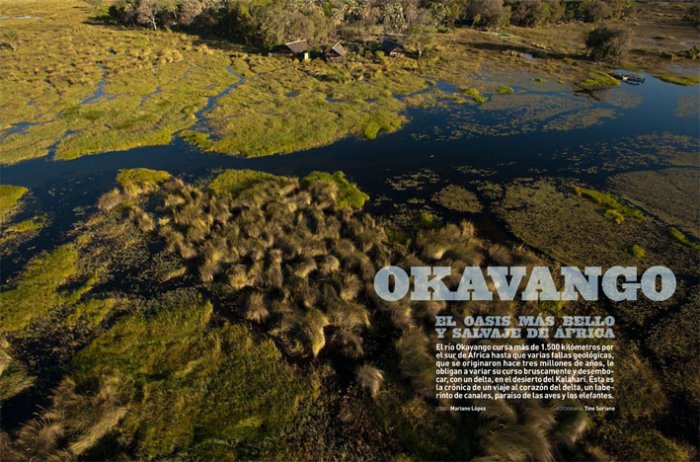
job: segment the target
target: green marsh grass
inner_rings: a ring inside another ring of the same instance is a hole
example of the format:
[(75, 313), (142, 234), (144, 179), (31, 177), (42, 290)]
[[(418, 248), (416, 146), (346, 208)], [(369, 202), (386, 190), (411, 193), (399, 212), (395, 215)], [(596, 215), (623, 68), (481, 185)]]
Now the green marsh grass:
[(677, 85), (684, 86), (692, 86), (696, 85), (700, 83), (700, 77), (690, 76), (684, 76), (669, 74), (656, 76), (661, 80), (665, 82)]
[(19, 209), (21, 200), (29, 191), (27, 187), (8, 185), (0, 185), (0, 224), (9, 220)]
[(577, 195), (583, 197), (607, 208), (605, 212), (606, 217), (611, 219), (615, 222), (624, 220), (624, 216), (627, 216), (638, 219), (644, 219), (645, 215), (640, 210), (620, 204), (616, 198), (613, 195), (595, 190), (576, 186), (574, 190)]
[(669, 235), (675, 240), (683, 245), (692, 249), (698, 251), (700, 250), (700, 244), (692, 242), (688, 239), (686, 235), (676, 228), (671, 227), (668, 230)]
[(338, 190), (336, 202), (339, 207), (343, 207), (347, 206), (358, 209), (361, 209), (369, 198), (369, 196), (363, 192), (353, 183), (348, 180), (343, 172), (338, 171), (333, 173), (319, 172), (313, 172), (306, 176), (302, 181), (302, 185), (306, 185), (316, 181), (332, 183), (337, 186)]

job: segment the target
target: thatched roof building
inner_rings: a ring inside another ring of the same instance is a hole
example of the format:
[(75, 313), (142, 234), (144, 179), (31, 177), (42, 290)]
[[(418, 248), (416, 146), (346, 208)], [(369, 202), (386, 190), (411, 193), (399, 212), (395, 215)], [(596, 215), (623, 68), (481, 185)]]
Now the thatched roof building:
[(406, 56), (406, 51), (404, 47), (399, 43), (391, 39), (385, 38), (382, 44), (382, 49), (387, 56), (395, 57), (402, 56)]
[(342, 42), (337, 42), (326, 54), (326, 59), (330, 61), (337, 61), (341, 60), (345, 58), (347, 54), (347, 50), (345, 48), (341, 43)]
[(292, 56), (307, 56), (310, 48), (307, 40), (303, 39), (302, 40), (298, 40), (290, 42), (284, 44), (284, 49)]

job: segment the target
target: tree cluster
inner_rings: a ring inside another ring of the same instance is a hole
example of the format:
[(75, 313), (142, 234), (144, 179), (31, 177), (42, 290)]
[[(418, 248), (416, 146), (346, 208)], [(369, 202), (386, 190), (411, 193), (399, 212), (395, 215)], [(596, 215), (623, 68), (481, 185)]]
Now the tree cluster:
[(381, 34), (406, 35), (419, 53), (430, 45), (426, 38), (432, 30), (464, 25), (482, 28), (496, 28), (510, 24), (531, 27), (571, 20), (595, 22), (607, 19), (622, 19), (633, 11), (633, 0), (584, 0), (578, 3), (561, 0), (283, 0), (279, 1), (259, 0), (119, 0), (108, 9), (111, 18), (120, 23), (154, 28), (198, 28), (216, 32), (228, 38), (267, 48), (298, 39), (306, 39), (315, 47), (327, 46), (332, 40), (363, 41)]

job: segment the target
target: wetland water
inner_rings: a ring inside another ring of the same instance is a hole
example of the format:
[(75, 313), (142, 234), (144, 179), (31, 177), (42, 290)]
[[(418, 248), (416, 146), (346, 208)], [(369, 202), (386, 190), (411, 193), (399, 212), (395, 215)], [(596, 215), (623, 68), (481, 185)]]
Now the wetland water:
[[(2, 283), (17, 271), (36, 250), (51, 248), (65, 240), (72, 225), (93, 208), (97, 197), (115, 186), (115, 176), (120, 169), (140, 167), (165, 170), (188, 179), (206, 178), (219, 169), (255, 169), (283, 175), (302, 176), (314, 170), (342, 171), (373, 199), (365, 206), (368, 211), (384, 215), (396, 213), (412, 199), (431, 206), (450, 220), (465, 216), (475, 222), (482, 235), (500, 241), (512, 239), (503, 227), (490, 215), (454, 214), (430, 202), (430, 196), (448, 184), (468, 185), (477, 179), (503, 184), (518, 178), (570, 178), (593, 185), (601, 185), (612, 175), (627, 171), (656, 169), (669, 165), (661, 153), (679, 139), (690, 140), (695, 154), (700, 136), (697, 112), (679, 114), (682, 101), (695, 100), (690, 106), (697, 110), (698, 88), (671, 85), (647, 75), (645, 84), (637, 86), (626, 85), (592, 93), (575, 93), (567, 85), (539, 84), (525, 78), (512, 95), (487, 95), (493, 98), (493, 107), (450, 102), (427, 108), (413, 108), (408, 111), (409, 123), (395, 134), (383, 135), (372, 141), (349, 138), (327, 146), (287, 155), (252, 158), (241, 158), (202, 152), (175, 137), (171, 144), (89, 156), (69, 161), (56, 161), (46, 157), (2, 168), (0, 183), (30, 187), (33, 198), (17, 219), (42, 213), (48, 216), (50, 223), (38, 236), (22, 246), (16, 259), (3, 262)], [(396, 179), (416, 175), (413, 187), (395, 189)], [(435, 88), (443, 93), (451, 91), (448, 86), (437, 84)], [(663, 149), (654, 139), (664, 139)]]

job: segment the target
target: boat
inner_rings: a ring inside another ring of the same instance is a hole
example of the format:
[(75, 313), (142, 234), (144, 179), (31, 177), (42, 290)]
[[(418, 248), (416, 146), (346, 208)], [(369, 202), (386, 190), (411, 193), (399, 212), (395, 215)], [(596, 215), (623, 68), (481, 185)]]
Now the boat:
[(608, 74), (617, 79), (630, 84), (638, 85), (644, 83), (645, 79), (643, 75), (631, 72), (623, 71), (610, 71)]

